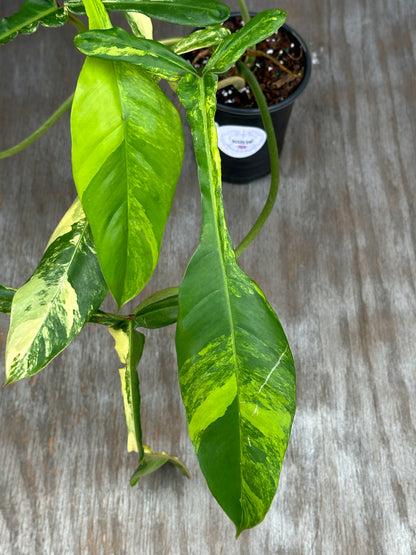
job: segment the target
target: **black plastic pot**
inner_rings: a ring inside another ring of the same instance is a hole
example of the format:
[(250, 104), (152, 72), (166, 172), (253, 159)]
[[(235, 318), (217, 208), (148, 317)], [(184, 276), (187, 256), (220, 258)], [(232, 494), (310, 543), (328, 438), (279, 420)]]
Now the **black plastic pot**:
[[(218, 104), (215, 118), (218, 128), (218, 142), (221, 156), (223, 180), (232, 183), (243, 184), (264, 176), (270, 173), (270, 162), (266, 136), (262, 122), (259, 108), (240, 108)], [(293, 104), (306, 87), (311, 73), (311, 59), (309, 51), (303, 39), (288, 25), (284, 24), (283, 28), (295, 38), (301, 45), (305, 54), (305, 67), (303, 79), (295, 91), (288, 97), (278, 104), (270, 106), (269, 109), (275, 130), (279, 153), (281, 154), (283, 147), (285, 135)]]

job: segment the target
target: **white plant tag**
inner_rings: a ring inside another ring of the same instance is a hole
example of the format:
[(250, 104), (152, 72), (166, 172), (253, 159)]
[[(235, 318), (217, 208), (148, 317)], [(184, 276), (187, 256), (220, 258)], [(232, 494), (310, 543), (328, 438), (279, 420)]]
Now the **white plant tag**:
[(220, 126), (216, 123), (218, 138), (218, 146), (221, 151), (227, 155), (234, 158), (245, 158), (251, 156), (260, 150), (265, 143), (267, 138), (267, 134), (263, 129), (256, 127), (252, 127), (228, 125)]

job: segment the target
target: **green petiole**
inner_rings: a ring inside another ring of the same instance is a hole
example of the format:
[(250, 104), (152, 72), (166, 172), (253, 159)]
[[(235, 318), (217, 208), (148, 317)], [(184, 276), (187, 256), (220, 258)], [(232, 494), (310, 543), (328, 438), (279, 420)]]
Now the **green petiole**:
[(279, 161), (277, 143), (273, 126), (267, 103), (262, 90), (255, 76), (243, 62), (237, 62), (237, 69), (248, 84), (253, 93), (259, 108), (266, 133), (269, 151), (271, 168), (271, 183), (268, 197), (262, 211), (251, 229), (235, 250), (237, 258), (242, 254), (258, 234), (265, 223), (272, 210), (275, 203), (278, 191), (279, 181)]
[(0, 159), (6, 158), (16, 154), (23, 150), (31, 144), (48, 130), (67, 110), (71, 107), (74, 95), (73, 92), (56, 111), (33, 133), (25, 139), (16, 145), (10, 148), (0, 152)]
[(237, 0), (240, 12), (245, 23), (248, 23), (250, 20), (251, 19), (246, 5), (245, 0)]

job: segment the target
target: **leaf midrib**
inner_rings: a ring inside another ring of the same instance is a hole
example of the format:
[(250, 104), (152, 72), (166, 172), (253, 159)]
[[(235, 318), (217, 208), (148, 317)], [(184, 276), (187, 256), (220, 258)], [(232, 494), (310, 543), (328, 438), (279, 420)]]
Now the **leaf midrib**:
[(121, 95), (120, 86), (117, 69), (117, 62), (111, 61), (113, 73), (117, 88), (119, 104), (121, 123), (123, 130), (123, 137), (122, 141), (123, 149), (124, 163), (126, 175), (126, 193), (127, 215), (127, 235), (125, 243), (125, 255), (122, 273), (123, 290), (120, 299), (120, 306), (122, 303), (123, 298), (124, 300), (125, 284), (127, 271), (128, 249), (130, 233), (130, 219), (128, 216), (130, 213), (130, 206), (129, 183), (128, 172), (129, 174), (127, 159), (127, 142), (126, 138), (127, 134), (127, 125), (124, 116), (123, 105)]
[[(117, 86), (121, 124), (123, 131), (123, 138), (121, 143), (123, 150), (124, 163), (126, 178), (126, 194), (127, 216), (130, 212), (131, 191), (130, 182), (129, 171), (130, 166), (127, 153), (129, 144), (127, 137), (127, 125), (128, 121), (123, 108), (122, 96), (120, 88), (121, 81), (117, 67), (125, 62), (121, 62), (111, 61), (115, 81)], [(127, 235), (125, 243), (126, 246), (125, 251), (125, 260), (123, 266), (123, 285), (125, 282), (127, 271), (127, 264), (129, 248), (129, 238), (131, 234), (131, 227), (132, 227), (129, 216), (127, 219)], [(120, 300), (124, 302), (124, 286)], [(144, 210), (144, 206), (140, 203), (140, 204)]]
[[(237, 354), (234, 319), (231, 305), (229, 281), (226, 268), (220, 235), (219, 225), (214, 225), (214, 231), (217, 249), (220, 254), (220, 264), (224, 285), (224, 290), (229, 318), (230, 327), (232, 342), (232, 348), (236, 371), (237, 400), (238, 404), (239, 424), (241, 423), (240, 396), (240, 369)], [(210, 193), (210, 206), (212, 213), (213, 219), (219, 224), (218, 220), (221, 216), (218, 208), (221, 201), (217, 193), (212, 168), (212, 156), (206, 154), (211, 152), (209, 143), (207, 144), (206, 138), (212, 136), (209, 132), (210, 124), (208, 121), (206, 110), (201, 109), (203, 123), (204, 139), (205, 144), (204, 153), (207, 156), (208, 182)], [(204, 84), (204, 78), (199, 78), (200, 94), (202, 98), (202, 105), (206, 107), (206, 96)], [(243, 461), (241, 430), (241, 425), (238, 425), (240, 457), (240, 461)], [(240, 463), (240, 507), (242, 500), (242, 467)], [(206, 203), (205, 196), (202, 194), (202, 204)], [(243, 516), (241, 513), (241, 520)]]

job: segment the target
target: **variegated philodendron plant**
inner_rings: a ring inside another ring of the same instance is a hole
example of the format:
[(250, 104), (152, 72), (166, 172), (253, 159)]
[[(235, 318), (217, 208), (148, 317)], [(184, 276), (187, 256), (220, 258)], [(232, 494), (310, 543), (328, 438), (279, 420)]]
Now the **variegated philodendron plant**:
[[(282, 24), (286, 15), (280, 10), (266, 10), (249, 21), (234, 35), (220, 25), (229, 15), (229, 8), (216, 0), (67, 0), (59, 5), (55, 0), (26, 0), (15, 14), (0, 21), (0, 42), (7, 42), (19, 33), (34, 32), (39, 24), (56, 27), (70, 21), (81, 31), (75, 38), (75, 46), (87, 56), (74, 94), (45, 125), (43, 131), (72, 103), (71, 125), (73, 174), (78, 196), (52, 235), (36, 272), (18, 289), (0, 286), (0, 311), (12, 313), (6, 349), (6, 384), (38, 373), (74, 339), (88, 321), (108, 326), (123, 367), (120, 373), (128, 435), (128, 450), (138, 452), (139, 463), (131, 484), (169, 461), (187, 475), (186, 467), (175, 457), (153, 452), (143, 444), (140, 420), (140, 395), (137, 369), (146, 339), (137, 328), (155, 328), (177, 323), (176, 344), (180, 386), (190, 434), (201, 468), (211, 492), (237, 527), (237, 534), (263, 520), (275, 494), (295, 410), (295, 373), (291, 352), (280, 322), (257, 285), (239, 267), (236, 259), (242, 248), (233, 248), (225, 220), (221, 190), (221, 172), (215, 123), (217, 76), (235, 64), (248, 47), (272, 35)], [(141, 292), (156, 267), (164, 228), (168, 217), (182, 163), (184, 146), (182, 125), (177, 110), (157, 85), (160, 78), (171, 83), (186, 111), (194, 142), (202, 201), (202, 228), (199, 242), (179, 288), (164, 289), (145, 300), (128, 317), (104, 312), (99, 309), (109, 290), (120, 308)], [(152, 18), (199, 28), (186, 37), (158, 42), (152, 39)], [(200, 47), (212, 47), (213, 54), (201, 73), (179, 55)], [(123, 11), (132, 31), (113, 27), (107, 11)], [(263, 110), (272, 156), (277, 152), (267, 110)], [(87, 13), (90, 31), (76, 16)], [(248, 81), (253, 76), (246, 66), (241, 72)], [(0, 154), (3, 158), (19, 149), (19, 145)], [(259, 106), (265, 99), (257, 90)]]

